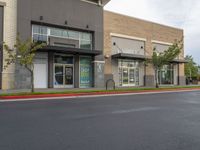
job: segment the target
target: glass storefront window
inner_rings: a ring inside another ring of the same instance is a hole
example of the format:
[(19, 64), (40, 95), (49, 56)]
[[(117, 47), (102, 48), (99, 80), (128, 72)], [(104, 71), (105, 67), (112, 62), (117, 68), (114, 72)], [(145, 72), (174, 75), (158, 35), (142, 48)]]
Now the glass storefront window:
[(170, 85), (174, 84), (174, 72), (173, 65), (164, 65), (166, 66), (162, 66), (164, 67), (158, 71), (158, 81), (160, 85)]
[(91, 49), (92, 47), (91, 42), (89, 41), (83, 41), (82, 39), (80, 46), (80, 48), (85, 49)]
[(73, 64), (73, 56), (66, 56), (62, 55), (64, 56), (60, 55), (55, 55), (54, 58), (54, 63), (63, 64)]
[(74, 86), (74, 67), (73, 56), (61, 55), (62, 54), (58, 54), (54, 55), (54, 87), (61, 88), (69, 88), (67, 87), (73, 88)]
[(67, 37), (75, 39), (79, 39), (79, 32), (73, 31), (65, 31), (64, 34), (65, 37)]
[(64, 71), (63, 70), (63, 66), (55, 66), (55, 83), (53, 84), (58, 85), (63, 85), (64, 80), (63, 79)]
[(46, 35), (47, 35), (47, 27), (35, 25), (33, 25), (33, 33), (41, 34)]
[(48, 37), (45, 35), (34, 34), (33, 37), (33, 41), (36, 42), (47, 42), (48, 41)]
[(62, 37), (63, 35), (63, 30), (61, 29), (51, 28), (50, 33), (51, 36), (55, 36)]
[(92, 58), (90, 57), (80, 57), (80, 87), (83, 88), (87, 88), (92, 87), (93, 79)]
[[(63, 38), (75, 40), (79, 41), (79, 48), (92, 50), (92, 33), (76, 31), (65, 29), (55, 28), (43, 26), (37, 25), (32, 25), (32, 32), (33, 40), (37, 42), (38, 41), (43, 41), (48, 43), (49, 36), (60, 38)], [(66, 47), (66, 45), (64, 45), (69, 43), (63, 43), (63, 46)], [(59, 45), (62, 46), (62, 44)]]
[(90, 33), (81, 33), (81, 39), (90, 41), (92, 38)]
[(119, 82), (120, 86), (138, 86), (139, 84), (139, 63), (138, 61), (128, 60), (119, 60)]

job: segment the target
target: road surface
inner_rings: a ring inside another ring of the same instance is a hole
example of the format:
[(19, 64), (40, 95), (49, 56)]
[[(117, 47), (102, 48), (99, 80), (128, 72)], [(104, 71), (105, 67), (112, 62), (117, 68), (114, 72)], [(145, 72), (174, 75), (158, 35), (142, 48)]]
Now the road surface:
[(30, 101), (22, 102), (0, 102), (0, 150), (200, 150), (200, 91), (198, 92), (191, 92), (156, 94), (125, 96), (99, 97), (93, 98), (84, 98), (61, 100)]

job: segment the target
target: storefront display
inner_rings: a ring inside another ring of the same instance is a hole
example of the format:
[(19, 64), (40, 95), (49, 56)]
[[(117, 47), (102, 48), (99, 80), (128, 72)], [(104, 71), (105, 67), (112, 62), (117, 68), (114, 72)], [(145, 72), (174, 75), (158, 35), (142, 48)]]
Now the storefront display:
[(92, 87), (93, 77), (92, 79), (93, 75), (93, 72), (92, 67), (93, 69), (92, 65), (92, 61), (91, 57), (80, 57), (80, 88), (88, 88)]

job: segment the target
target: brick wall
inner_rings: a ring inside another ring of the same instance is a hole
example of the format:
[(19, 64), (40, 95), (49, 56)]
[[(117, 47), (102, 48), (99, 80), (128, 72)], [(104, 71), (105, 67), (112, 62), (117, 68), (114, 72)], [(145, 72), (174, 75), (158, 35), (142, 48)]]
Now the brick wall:
[[(146, 55), (151, 56), (153, 52), (153, 42), (157, 41), (165, 44), (173, 43), (175, 39), (179, 40), (183, 38), (183, 30), (151, 22), (119, 14), (107, 11), (104, 11), (104, 55), (111, 56), (112, 46), (111, 37), (111, 33), (119, 34), (139, 38), (146, 39), (145, 46)], [(112, 72), (111, 57), (110, 58), (106, 59), (105, 70), (105, 74), (111, 74)], [(154, 76), (154, 72), (152, 67), (150, 64), (146, 69), (146, 75), (153, 76)], [(180, 67), (179, 76), (184, 76), (184, 65), (180, 63)], [(180, 59), (184, 59), (184, 51), (183, 49), (179, 57)]]

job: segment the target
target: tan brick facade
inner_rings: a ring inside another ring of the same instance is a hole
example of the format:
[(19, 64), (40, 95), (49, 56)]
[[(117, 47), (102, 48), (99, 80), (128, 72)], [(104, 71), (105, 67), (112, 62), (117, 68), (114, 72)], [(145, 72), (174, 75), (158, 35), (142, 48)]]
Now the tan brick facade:
[[(172, 44), (175, 40), (179, 40), (183, 38), (183, 30), (151, 22), (119, 14), (107, 11), (104, 11), (104, 56), (110, 57), (106, 59), (105, 68), (105, 74), (112, 74), (111, 54), (112, 44), (111, 36), (113, 33), (122, 35), (127, 36), (145, 39), (145, 55), (147, 56), (151, 56), (153, 52), (153, 42), (156, 42), (166, 44), (170, 43)], [(154, 72), (152, 67), (149, 65), (146, 69), (146, 75), (153, 75), (154, 77)], [(184, 64), (179, 64), (179, 76), (184, 76)], [(184, 59), (184, 50), (182, 50), (181, 55), (180, 53), (179, 59)]]
[[(16, 40), (17, 26), (17, 0), (0, 0), (0, 4), (2, 4), (4, 8), (4, 34), (3, 39), (5, 43), (11, 47), (13, 47), (14, 44)], [(2, 89), (12, 89), (14, 86), (14, 65), (9, 66), (6, 70), (3, 70), (2, 75)], [(4, 56), (3, 57), (5, 61), (6, 57), (6, 55), (4, 52)]]

